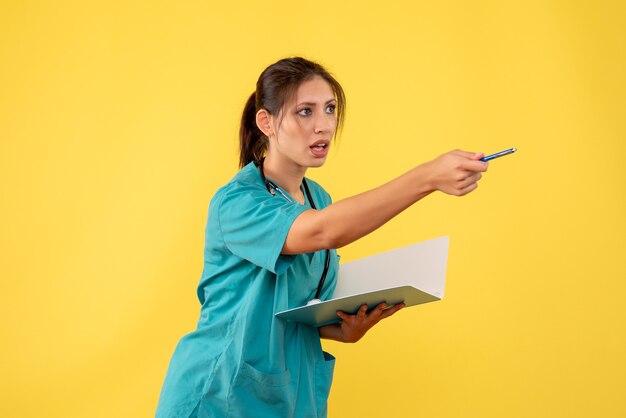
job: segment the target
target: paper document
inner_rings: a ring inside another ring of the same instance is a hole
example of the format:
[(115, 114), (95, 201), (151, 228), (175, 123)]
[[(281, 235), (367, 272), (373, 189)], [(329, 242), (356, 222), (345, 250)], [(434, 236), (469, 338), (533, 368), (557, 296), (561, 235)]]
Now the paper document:
[(340, 310), (354, 315), (364, 303), (371, 309), (383, 301), (390, 305), (403, 302), (409, 306), (443, 299), (449, 242), (448, 237), (441, 237), (349, 262), (340, 265), (337, 283), (332, 299), (312, 305), (299, 307), (277, 313), (276, 316), (283, 319), (300, 322), (315, 326), (321, 326), (341, 321), (336, 312)]

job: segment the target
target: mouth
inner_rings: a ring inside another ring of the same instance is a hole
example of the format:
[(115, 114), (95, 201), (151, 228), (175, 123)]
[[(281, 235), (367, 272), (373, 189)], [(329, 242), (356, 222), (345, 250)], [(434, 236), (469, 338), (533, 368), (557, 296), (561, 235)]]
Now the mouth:
[(315, 142), (309, 147), (311, 151), (311, 152), (315, 158), (324, 158), (327, 156), (329, 148), (330, 148), (330, 141), (326, 140), (319, 140)]
[(310, 150), (317, 152), (323, 152), (327, 151), (330, 146), (330, 141), (326, 140), (319, 140), (315, 142), (310, 146)]

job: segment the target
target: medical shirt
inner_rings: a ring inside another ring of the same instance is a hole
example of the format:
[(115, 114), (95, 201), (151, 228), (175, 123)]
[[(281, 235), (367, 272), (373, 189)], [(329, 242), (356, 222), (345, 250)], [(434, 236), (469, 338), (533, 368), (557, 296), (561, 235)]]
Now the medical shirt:
[[(281, 251), (290, 228), (295, 218), (310, 207), (308, 200), (304, 205), (289, 201), (279, 193), (274, 196), (269, 193), (255, 165), (251, 162), (213, 196), (210, 204), (206, 232), (203, 273), (198, 288), (198, 297), (202, 305), (197, 329), (181, 339), (173, 354), (162, 390), (156, 416), (160, 418), (203, 417), (326, 417), (327, 401), (334, 368), (334, 357), (322, 351), (318, 328), (275, 318), (274, 313), (306, 304), (315, 295), (324, 266), (324, 251), (297, 255), (282, 255)], [(330, 250), (330, 267), (321, 298), (330, 299), (336, 283), (338, 257), (335, 251)], [(330, 197), (316, 182), (306, 179), (318, 210), (332, 203)]]

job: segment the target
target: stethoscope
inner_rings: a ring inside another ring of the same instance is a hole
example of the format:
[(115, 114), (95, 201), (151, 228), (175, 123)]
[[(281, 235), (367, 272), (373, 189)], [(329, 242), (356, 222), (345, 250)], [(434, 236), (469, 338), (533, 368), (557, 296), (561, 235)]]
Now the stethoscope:
[[(272, 196), (276, 196), (277, 192), (288, 201), (293, 203), (294, 201), (289, 195), (279, 188), (276, 184), (265, 177), (263, 166), (264, 158), (257, 165), (261, 177), (268, 191)], [(327, 248), (325, 251), (325, 260), (324, 267), (314, 299), (310, 300), (307, 304), (308, 305), (316, 304), (321, 302), (320, 297), (329, 268), (330, 260), (330, 252)], [(316, 207), (306, 180), (304, 177), (302, 183), (307, 198), (313, 210), (317, 208)]]

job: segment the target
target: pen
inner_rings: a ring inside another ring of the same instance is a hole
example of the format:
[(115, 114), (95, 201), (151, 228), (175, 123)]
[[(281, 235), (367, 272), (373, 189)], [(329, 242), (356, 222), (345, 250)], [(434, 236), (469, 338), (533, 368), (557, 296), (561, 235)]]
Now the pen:
[(517, 151), (517, 149), (515, 148), (511, 148), (491, 155), (486, 156), (479, 160), (484, 162), (507, 155), (511, 154)]

